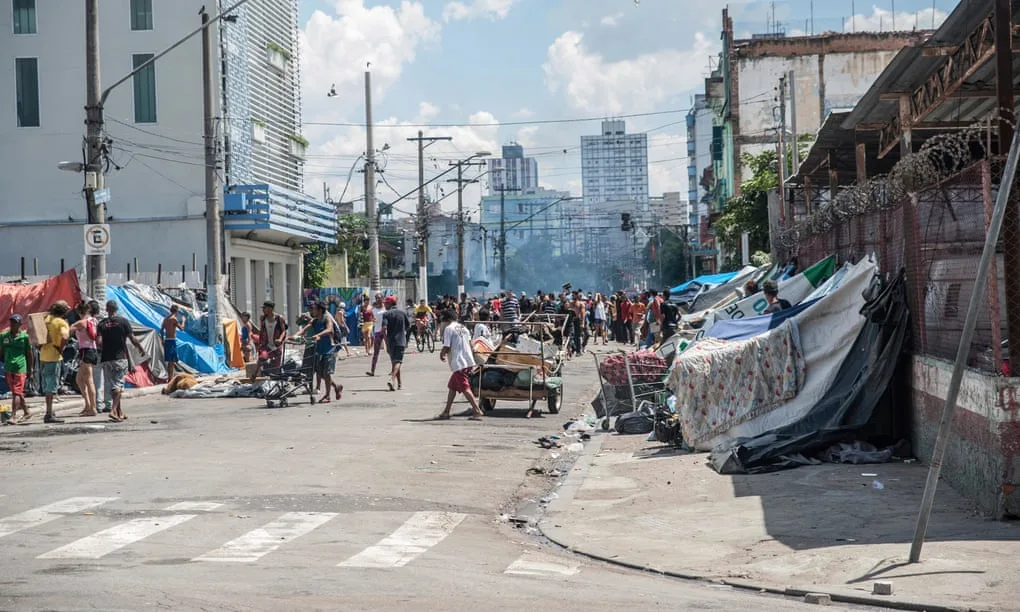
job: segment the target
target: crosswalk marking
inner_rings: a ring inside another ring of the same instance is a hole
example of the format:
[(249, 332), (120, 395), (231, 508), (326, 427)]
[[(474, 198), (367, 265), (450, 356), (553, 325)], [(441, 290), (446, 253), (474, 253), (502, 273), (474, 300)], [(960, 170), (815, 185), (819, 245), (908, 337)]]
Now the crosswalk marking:
[(512, 563), (503, 573), (509, 575), (565, 577), (573, 576), (579, 572), (579, 565), (575, 563), (564, 564), (545, 558), (526, 553)]
[(223, 506), (223, 503), (209, 502), (178, 502), (166, 508), (167, 511), (178, 512), (211, 512)]
[(119, 524), (38, 556), (37, 559), (99, 559), (126, 546), (195, 518), (196, 514), (181, 514), (159, 517), (147, 517), (135, 519)]
[(263, 556), (278, 549), (281, 545), (308, 533), (329, 521), (337, 515), (336, 513), (310, 512), (290, 512), (258, 529), (249, 532), (227, 543), (221, 547), (197, 557), (194, 561), (205, 561), (247, 563), (255, 562)]
[(72, 514), (100, 506), (117, 499), (116, 497), (74, 497), (0, 519), (0, 538), (31, 527), (41, 525), (57, 519), (64, 515)]
[(445, 539), (465, 518), (466, 514), (439, 512), (417, 512), (393, 533), (374, 545), (341, 563), (338, 567), (374, 568), (378, 569), (402, 567)]

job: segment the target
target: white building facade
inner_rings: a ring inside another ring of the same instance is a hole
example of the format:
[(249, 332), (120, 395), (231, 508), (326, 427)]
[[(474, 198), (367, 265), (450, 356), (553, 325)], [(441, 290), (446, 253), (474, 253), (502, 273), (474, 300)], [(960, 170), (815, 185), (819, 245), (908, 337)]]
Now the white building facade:
[(489, 195), (498, 195), (502, 189), (510, 191), (523, 191), (538, 189), (538, 168), (537, 161), (533, 158), (525, 157), (523, 147), (515, 142), (502, 147), (502, 158), (488, 160), (489, 180)]
[[(277, 301), (278, 309), (293, 318), (300, 308), (303, 243), (335, 241), (336, 217), (329, 207), (301, 194), (305, 140), (301, 137), (297, 29), (297, 0), (253, 0), (237, 11), (237, 20), (220, 22), (214, 26), (218, 140), (221, 146), (217, 171), (228, 192), (224, 199), (224, 257), (230, 277), (231, 298), (240, 309), (254, 310), (265, 298)], [(22, 256), (38, 260), (41, 275), (82, 265), (86, 208), (81, 174), (57, 171), (58, 162), (83, 160), (85, 88), (85, 30), (84, 1), (13, 0), (0, 13), (0, 90), (8, 101), (0, 107), (0, 180), (6, 188), (0, 193), (0, 274), (16, 274)], [(137, 261), (137, 271), (205, 269), (206, 259), (201, 37), (197, 35), (112, 91), (105, 105), (107, 218), (111, 226), (110, 283), (119, 282)], [(99, 7), (100, 61), (103, 87), (110, 85), (199, 26), (202, 5), (215, 15), (217, 1), (102, 0)]]
[(637, 213), (647, 211), (649, 191), (647, 146), (647, 135), (642, 133), (636, 134), (627, 134), (625, 120), (602, 121), (602, 133), (597, 136), (581, 136), (583, 201), (590, 210), (603, 203), (633, 201)]

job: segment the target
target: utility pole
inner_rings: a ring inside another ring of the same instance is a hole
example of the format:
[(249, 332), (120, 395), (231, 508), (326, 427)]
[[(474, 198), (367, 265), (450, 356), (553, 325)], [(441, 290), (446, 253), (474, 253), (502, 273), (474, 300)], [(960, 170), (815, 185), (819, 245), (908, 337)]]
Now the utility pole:
[(219, 334), (218, 299), (223, 265), (221, 247), (222, 236), (220, 208), (220, 192), (217, 175), (217, 143), (215, 131), (215, 76), (213, 70), (213, 52), (208, 13), (203, 9), (201, 14), (202, 30), (203, 108), (204, 114), (205, 184), (208, 271), (206, 275), (206, 282), (208, 313), (208, 344), (213, 345), (218, 343)]
[(464, 231), (465, 221), (463, 207), (463, 189), (465, 184), (477, 183), (479, 179), (464, 180), (463, 175), (463, 166), (485, 166), (487, 162), (472, 162), (467, 159), (449, 164), (457, 168), (457, 178), (447, 181), (457, 183), (458, 196), (457, 207), (457, 299), (465, 292), (465, 254)]
[(779, 111), (780, 127), (778, 131), (778, 162), (777, 185), (779, 197), (779, 216), (781, 228), (786, 229), (787, 222), (785, 190), (786, 168), (786, 149), (785, 142), (786, 120), (786, 76), (780, 77), (779, 90)]
[[(100, 49), (98, 18), (98, 0), (86, 0), (86, 88), (87, 92), (86, 121), (87, 160), (86, 177), (87, 222), (91, 224), (104, 224), (106, 220), (106, 204), (96, 202), (95, 193), (105, 187), (103, 168), (103, 116), (101, 96)], [(90, 255), (88, 275), (93, 299), (101, 303), (106, 302), (106, 254)]]
[(418, 157), (419, 177), (418, 200), (418, 236), (419, 254), (418, 258), (419, 268), (418, 273), (419, 279), (419, 299), (428, 299), (428, 254), (427, 250), (428, 242), (428, 215), (425, 204), (424, 152), (426, 141), (431, 145), (438, 141), (451, 141), (452, 137), (424, 137), (423, 131), (419, 130), (417, 138), (410, 138), (406, 140), (418, 143)]
[(501, 289), (507, 289), (506, 282), (506, 250), (507, 246), (506, 231), (505, 204), (505, 192), (515, 190), (507, 188), (504, 184), (495, 189), (500, 192), (500, 232), (498, 240), (498, 245), (500, 254), (499, 267), (500, 275), (499, 277)]
[(795, 71), (790, 71), (788, 75), (788, 80), (790, 91), (789, 101), (790, 105), (791, 150), (794, 172), (798, 172), (800, 164), (799, 144), (799, 136), (797, 128), (796, 94), (797, 90)]
[(366, 211), (369, 247), (369, 279), (370, 291), (374, 293), (381, 289), (378, 223), (375, 188), (376, 187), (375, 172), (376, 167), (373, 137), (373, 129), (371, 91), (371, 71), (365, 70), (366, 137), (365, 188)]

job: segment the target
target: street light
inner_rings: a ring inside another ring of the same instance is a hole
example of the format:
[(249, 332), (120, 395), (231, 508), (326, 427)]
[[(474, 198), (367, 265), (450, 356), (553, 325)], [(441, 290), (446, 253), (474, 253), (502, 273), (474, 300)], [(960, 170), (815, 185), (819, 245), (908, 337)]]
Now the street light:
[(463, 180), (463, 165), (481, 165), (479, 164), (473, 164), (472, 160), (483, 157), (488, 157), (492, 155), (489, 151), (482, 151), (477, 152), (464, 160), (459, 161), (454, 164), (457, 168), (457, 178), (450, 181), (457, 183), (458, 195), (457, 236), (457, 289), (458, 299), (465, 291), (464, 239), (463, 185), (467, 182), (477, 182), (477, 178), (470, 181)]

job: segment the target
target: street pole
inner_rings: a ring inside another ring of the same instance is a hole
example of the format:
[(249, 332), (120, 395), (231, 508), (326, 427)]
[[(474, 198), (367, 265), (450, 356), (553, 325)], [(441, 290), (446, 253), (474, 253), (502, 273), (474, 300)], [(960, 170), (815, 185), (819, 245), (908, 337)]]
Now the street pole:
[(790, 94), (789, 98), (790, 108), (791, 151), (793, 163), (793, 171), (798, 172), (800, 164), (800, 157), (798, 145), (797, 115), (796, 106), (796, 94), (797, 90), (794, 70), (788, 73), (788, 81), (790, 89)]
[(499, 240), (500, 248), (500, 289), (506, 289), (506, 250), (507, 246), (505, 222), (505, 197), (506, 187), (503, 185), (499, 187), (500, 193), (500, 236)]
[(367, 224), (369, 245), (370, 291), (374, 293), (381, 290), (379, 246), (378, 221), (375, 188), (375, 153), (373, 141), (373, 129), (371, 91), (371, 72), (366, 70), (365, 75), (366, 123), (366, 142), (367, 147), (365, 169), (365, 191)]
[(458, 287), (457, 292), (458, 297), (465, 292), (465, 258), (464, 229), (465, 221), (463, 207), (463, 189), (465, 184), (478, 182), (478, 178), (467, 180), (463, 179), (463, 166), (485, 166), (487, 162), (475, 162), (469, 161), (474, 157), (488, 154), (488, 152), (483, 152), (464, 160), (453, 162), (449, 165), (457, 167), (457, 178), (447, 181), (456, 183), (458, 192), (457, 227), (457, 247), (458, 251), (457, 278)]
[(428, 279), (427, 262), (428, 254), (427, 250), (428, 244), (428, 216), (425, 205), (424, 151), (427, 141), (430, 145), (438, 141), (451, 141), (452, 137), (424, 137), (423, 131), (419, 130), (417, 138), (409, 138), (408, 141), (417, 142), (418, 146), (418, 162), (419, 176), (418, 199), (418, 234), (419, 254), (418, 259), (419, 269), (418, 273), (419, 279), (419, 299), (428, 299)]
[[(86, 0), (86, 73), (87, 107), (86, 127), (87, 155), (86, 177), (87, 223), (102, 224), (106, 222), (106, 204), (96, 204), (95, 192), (105, 187), (103, 168), (103, 145), (102, 141), (103, 119), (101, 96), (100, 50), (98, 18), (98, 0)], [(89, 257), (88, 279), (91, 286), (91, 297), (102, 304), (106, 301), (106, 254), (97, 254)]]
[[(786, 168), (785, 132), (786, 126), (786, 78), (785, 75), (780, 79), (779, 88), (779, 104), (780, 126), (778, 133), (778, 164), (777, 185), (779, 197), (779, 213), (780, 225), (785, 230), (787, 226), (787, 218), (785, 190)], [(792, 220), (790, 222), (792, 226)]]
[(201, 15), (202, 27), (202, 54), (203, 90), (205, 169), (205, 186), (208, 272), (206, 278), (208, 317), (208, 345), (217, 345), (220, 334), (219, 327), (218, 304), (222, 270), (220, 196), (217, 174), (217, 148), (215, 120), (215, 76), (213, 70), (213, 50), (209, 24), (209, 14), (203, 10)]

